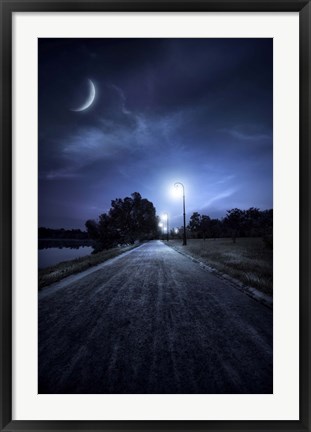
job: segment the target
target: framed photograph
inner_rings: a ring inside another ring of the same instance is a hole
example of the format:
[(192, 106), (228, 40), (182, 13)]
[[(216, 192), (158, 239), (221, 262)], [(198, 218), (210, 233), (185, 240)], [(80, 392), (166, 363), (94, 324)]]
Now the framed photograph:
[(180, 2), (134, 1), (17, 2), (1, 0), (1, 131), (1, 431), (30, 430), (151, 430), (257, 431), (310, 430), (310, 298), (309, 294), (310, 44), (310, 1), (224, 1)]

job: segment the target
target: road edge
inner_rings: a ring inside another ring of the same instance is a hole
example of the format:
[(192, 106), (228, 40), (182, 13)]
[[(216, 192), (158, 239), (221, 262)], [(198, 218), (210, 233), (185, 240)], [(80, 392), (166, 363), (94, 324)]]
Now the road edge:
[(273, 297), (270, 296), (261, 292), (255, 288), (248, 286), (244, 284), (238, 280), (224, 273), (223, 273), (188, 254), (175, 248), (175, 247), (166, 243), (162, 241), (164, 244), (194, 262), (198, 264), (204, 270), (214, 274), (216, 276), (227, 281), (235, 288), (257, 301), (267, 307), (273, 310)]
[(80, 272), (69, 275), (63, 278), (58, 281), (51, 284), (38, 289), (38, 298), (43, 298), (60, 289), (64, 288), (68, 285), (81, 279), (99, 270), (108, 265), (110, 265), (114, 262), (129, 254), (138, 249), (144, 246), (147, 243), (143, 243), (134, 248), (133, 248), (107, 260), (93, 266), (87, 269)]

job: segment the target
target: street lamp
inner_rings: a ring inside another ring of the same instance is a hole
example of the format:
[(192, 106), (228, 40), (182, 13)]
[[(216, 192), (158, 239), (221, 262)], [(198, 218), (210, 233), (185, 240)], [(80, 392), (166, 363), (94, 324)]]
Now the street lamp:
[(187, 245), (186, 230), (186, 221), (185, 204), (185, 189), (184, 185), (180, 182), (176, 182), (174, 185), (174, 186), (177, 190), (181, 185), (183, 192), (183, 228), (183, 245)]
[(163, 220), (167, 221), (166, 222), (166, 229), (167, 237), (167, 241), (169, 241), (169, 230), (168, 213), (164, 213), (163, 216)]
[(159, 228), (161, 228), (161, 235), (162, 233), (161, 238), (163, 236), (163, 232), (164, 228), (163, 227), (163, 223), (161, 222), (158, 223)]

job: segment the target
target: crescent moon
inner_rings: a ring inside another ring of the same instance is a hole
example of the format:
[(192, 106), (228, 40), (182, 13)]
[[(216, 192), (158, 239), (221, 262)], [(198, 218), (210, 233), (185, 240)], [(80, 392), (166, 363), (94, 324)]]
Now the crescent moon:
[(71, 109), (71, 111), (80, 112), (85, 110), (91, 106), (95, 98), (96, 92), (95, 87), (93, 83), (90, 79), (88, 79), (89, 85), (89, 95), (85, 103), (80, 107), (76, 109)]

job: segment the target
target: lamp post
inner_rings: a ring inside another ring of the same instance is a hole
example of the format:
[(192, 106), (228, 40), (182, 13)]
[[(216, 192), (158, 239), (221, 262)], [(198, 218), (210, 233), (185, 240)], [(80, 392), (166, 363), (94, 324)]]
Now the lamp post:
[(161, 227), (161, 235), (162, 233), (161, 237), (163, 237), (163, 223), (161, 222), (160, 221), (158, 225), (159, 227), (160, 229)]
[(168, 213), (164, 213), (163, 218), (165, 221), (166, 219), (166, 225), (167, 237), (167, 241), (169, 241), (169, 226), (168, 217)]
[(186, 230), (186, 221), (185, 204), (185, 189), (184, 185), (180, 182), (176, 182), (174, 185), (175, 188), (179, 188), (179, 186), (181, 186), (183, 191), (183, 227), (183, 245), (187, 245)]

